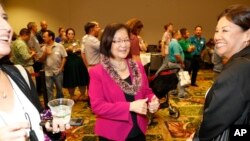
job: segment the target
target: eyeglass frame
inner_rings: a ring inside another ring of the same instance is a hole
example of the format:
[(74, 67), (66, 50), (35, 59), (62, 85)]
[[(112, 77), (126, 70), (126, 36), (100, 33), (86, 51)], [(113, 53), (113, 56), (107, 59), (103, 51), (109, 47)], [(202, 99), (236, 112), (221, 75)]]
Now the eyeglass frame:
[(111, 42), (117, 44), (126, 43), (130, 43), (131, 40), (129, 39), (126, 39), (122, 40), (114, 40)]

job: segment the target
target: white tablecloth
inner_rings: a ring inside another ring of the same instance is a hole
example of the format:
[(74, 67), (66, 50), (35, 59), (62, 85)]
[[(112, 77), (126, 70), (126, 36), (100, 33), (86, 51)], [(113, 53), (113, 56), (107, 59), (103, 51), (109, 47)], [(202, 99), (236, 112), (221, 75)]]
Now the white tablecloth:
[(140, 53), (140, 58), (143, 65), (148, 65), (146, 64), (150, 63), (151, 57), (151, 53)]

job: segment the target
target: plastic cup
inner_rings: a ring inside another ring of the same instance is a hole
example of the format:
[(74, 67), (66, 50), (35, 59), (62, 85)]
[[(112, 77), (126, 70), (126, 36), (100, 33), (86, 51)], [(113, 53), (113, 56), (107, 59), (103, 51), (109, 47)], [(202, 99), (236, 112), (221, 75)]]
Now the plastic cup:
[(59, 99), (55, 99), (48, 102), (48, 105), (51, 110), (53, 118), (53, 122), (64, 124), (66, 124), (70, 122), (72, 108), (74, 104), (74, 101), (70, 99), (60, 98)]

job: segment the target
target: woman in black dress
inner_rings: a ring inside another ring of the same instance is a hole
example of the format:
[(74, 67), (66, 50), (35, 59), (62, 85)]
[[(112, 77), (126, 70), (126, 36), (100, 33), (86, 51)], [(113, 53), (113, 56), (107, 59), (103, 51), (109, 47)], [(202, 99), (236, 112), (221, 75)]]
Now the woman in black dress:
[[(66, 31), (66, 35), (67, 39), (63, 44), (68, 54), (67, 60), (64, 69), (64, 74), (63, 87), (68, 89), (70, 95), (72, 99), (77, 100), (79, 100), (79, 98), (85, 95), (86, 87), (87, 86), (89, 82), (89, 78), (88, 71), (81, 57), (81, 52), (80, 43), (79, 41), (75, 39), (75, 30), (72, 28), (68, 28)], [(76, 86), (77, 87), (78, 87), (80, 91), (81, 95), (76, 99), (74, 98), (74, 94)]]

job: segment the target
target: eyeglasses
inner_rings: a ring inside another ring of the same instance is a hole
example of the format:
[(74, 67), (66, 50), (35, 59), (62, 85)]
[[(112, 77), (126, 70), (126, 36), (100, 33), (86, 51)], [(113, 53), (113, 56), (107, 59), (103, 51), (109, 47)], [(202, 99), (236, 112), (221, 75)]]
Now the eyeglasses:
[(127, 39), (123, 40), (114, 40), (111, 42), (118, 44), (125, 43), (129, 43), (130, 41), (130, 39)]

